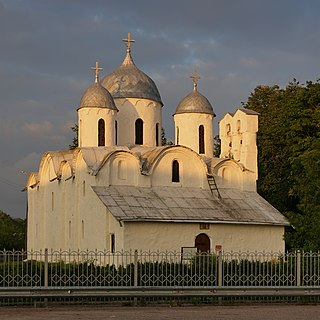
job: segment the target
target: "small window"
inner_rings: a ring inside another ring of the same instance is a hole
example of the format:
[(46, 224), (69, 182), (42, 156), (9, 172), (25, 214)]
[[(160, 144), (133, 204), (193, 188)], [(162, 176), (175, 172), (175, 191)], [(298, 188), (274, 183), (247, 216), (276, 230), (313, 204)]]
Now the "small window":
[(85, 196), (86, 190), (85, 181), (83, 181), (82, 186), (82, 194), (84, 198)]
[(54, 210), (54, 192), (52, 192), (51, 195), (51, 208), (53, 212)]
[(240, 133), (241, 127), (241, 121), (239, 120), (237, 120), (237, 132)]
[(71, 221), (69, 221), (68, 225), (68, 229), (69, 233), (68, 231), (69, 235), (69, 239), (71, 239), (71, 235), (72, 229)]
[(85, 235), (85, 231), (84, 220), (82, 220), (82, 231), (81, 229), (82, 233), (81, 231), (82, 235), (82, 239), (83, 239)]
[(176, 160), (175, 159), (172, 163), (172, 182), (180, 182), (179, 173), (179, 162)]
[(159, 146), (159, 125), (157, 122), (156, 127), (156, 146)]
[(135, 125), (135, 144), (140, 145), (144, 144), (143, 143), (143, 122), (140, 118), (136, 120)]
[(179, 127), (177, 127), (176, 130), (176, 135), (177, 139), (176, 144), (179, 145)]
[(98, 123), (98, 146), (105, 146), (105, 123), (103, 119), (100, 119)]
[(115, 253), (115, 234), (111, 234), (110, 237), (110, 247), (111, 253)]
[(118, 143), (118, 128), (117, 121), (115, 121), (115, 145), (119, 144)]
[(205, 149), (204, 132), (204, 127), (205, 126), (201, 125), (199, 127), (199, 154), (203, 154), (205, 153)]

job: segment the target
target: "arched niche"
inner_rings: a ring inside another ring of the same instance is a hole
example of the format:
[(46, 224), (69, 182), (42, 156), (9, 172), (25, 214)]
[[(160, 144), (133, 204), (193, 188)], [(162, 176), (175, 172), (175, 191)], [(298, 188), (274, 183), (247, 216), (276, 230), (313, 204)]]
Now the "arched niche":
[(123, 152), (113, 154), (108, 161), (109, 163), (110, 181), (111, 185), (137, 185), (138, 177), (140, 173), (139, 164), (138, 159), (133, 155), (129, 153)]
[[(162, 153), (158, 154), (152, 165), (151, 169), (149, 171), (149, 176), (151, 176), (151, 182), (152, 186), (181, 186), (198, 188), (197, 187), (203, 188), (206, 184), (207, 186), (206, 166), (200, 156), (188, 148), (179, 146), (175, 146), (164, 150)], [(179, 182), (173, 180), (173, 167), (174, 163), (178, 163), (179, 169)]]

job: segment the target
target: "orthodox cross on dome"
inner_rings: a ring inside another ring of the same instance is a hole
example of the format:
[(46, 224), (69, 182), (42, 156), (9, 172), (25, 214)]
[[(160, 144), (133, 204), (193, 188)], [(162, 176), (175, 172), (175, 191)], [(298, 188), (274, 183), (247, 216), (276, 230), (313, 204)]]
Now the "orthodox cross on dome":
[(102, 71), (103, 69), (104, 68), (99, 68), (99, 64), (97, 60), (95, 66), (96, 67), (90, 67), (92, 68), (90, 69), (95, 71), (95, 82), (96, 84), (99, 80), (99, 71)]
[(122, 39), (122, 41), (126, 42), (127, 52), (130, 52), (131, 50), (131, 42), (133, 43), (136, 41), (132, 39), (131, 38), (131, 34), (129, 31), (126, 39)]
[(194, 91), (198, 90), (197, 89), (197, 83), (198, 79), (202, 78), (199, 76), (197, 76), (197, 74), (196, 65), (194, 68), (194, 72), (193, 76), (191, 76), (189, 77), (193, 79), (194, 87)]

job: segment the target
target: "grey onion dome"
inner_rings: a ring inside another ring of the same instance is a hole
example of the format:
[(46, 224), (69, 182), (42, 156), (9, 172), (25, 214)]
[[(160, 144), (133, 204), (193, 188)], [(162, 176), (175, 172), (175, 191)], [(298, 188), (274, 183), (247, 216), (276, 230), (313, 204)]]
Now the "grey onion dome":
[(128, 50), (125, 58), (122, 64), (114, 71), (106, 76), (101, 80), (101, 84), (107, 89), (114, 98), (143, 98), (152, 100), (161, 103), (163, 106), (159, 92), (153, 80), (143, 72), (139, 69), (138, 69), (134, 63), (129, 50)]
[(96, 81), (88, 87), (82, 96), (78, 109), (86, 107), (109, 108), (107, 109), (118, 110), (115, 105), (113, 98), (109, 92), (101, 85), (99, 81)]
[(194, 90), (180, 101), (178, 105), (174, 114), (189, 113), (200, 113), (211, 114), (215, 116), (212, 105), (210, 103), (207, 98), (200, 93), (198, 92), (196, 88), (194, 88)]

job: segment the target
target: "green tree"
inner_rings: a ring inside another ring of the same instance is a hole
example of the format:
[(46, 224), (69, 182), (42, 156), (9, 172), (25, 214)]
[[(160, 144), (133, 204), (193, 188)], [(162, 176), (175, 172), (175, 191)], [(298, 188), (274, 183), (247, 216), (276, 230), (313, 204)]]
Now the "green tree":
[(285, 89), (281, 89), (277, 86), (258, 86), (249, 97), (245, 106), (260, 113), (258, 139), (258, 163), (259, 169), (258, 192), (277, 208), (286, 215), (296, 231), (286, 235), (288, 246), (316, 250), (320, 250), (320, 241), (317, 241), (316, 230), (320, 230), (320, 220), (319, 199), (316, 192), (320, 187), (320, 183), (318, 178), (319, 162), (315, 159), (319, 156), (320, 122), (320, 83), (308, 82), (304, 86), (294, 79)]
[(173, 145), (173, 142), (170, 140), (166, 138), (166, 136), (164, 128), (162, 126), (161, 131), (161, 144), (162, 146), (169, 145)]
[(18, 218), (13, 218), (8, 215), (2, 211), (0, 211), (0, 250), (4, 249), (9, 250), (14, 250), (12, 249), (18, 250), (25, 249), (25, 220)]
[(72, 142), (69, 146), (69, 149), (72, 150), (78, 147), (78, 124), (75, 124), (71, 129), (73, 132), (75, 136), (73, 138)]

